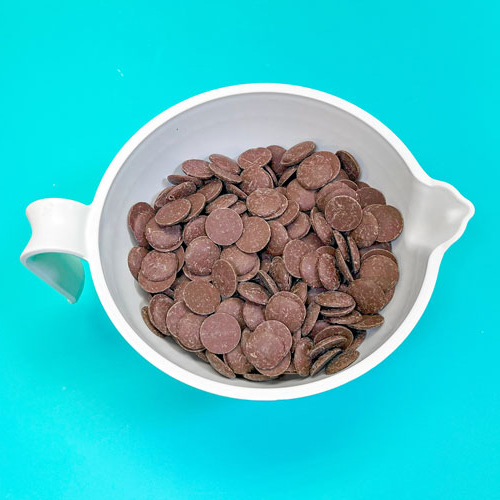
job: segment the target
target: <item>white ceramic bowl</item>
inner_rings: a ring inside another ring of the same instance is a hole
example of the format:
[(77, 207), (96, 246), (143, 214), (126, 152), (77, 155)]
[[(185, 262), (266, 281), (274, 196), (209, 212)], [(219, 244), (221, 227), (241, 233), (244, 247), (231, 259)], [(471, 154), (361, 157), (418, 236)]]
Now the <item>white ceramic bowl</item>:
[[(448, 184), (429, 178), (403, 143), (379, 121), (354, 105), (325, 93), (301, 87), (276, 84), (252, 84), (223, 88), (199, 95), (174, 106), (150, 121), (126, 143), (108, 168), (90, 206), (63, 199), (43, 199), (30, 204), (26, 211), (32, 227), (32, 237), (21, 257), (22, 263), (74, 303), (79, 298), (84, 282), (83, 266), (79, 258), (88, 260), (96, 289), (105, 310), (120, 333), (140, 354), (164, 372), (187, 384), (219, 395), (252, 400), (281, 400), (312, 395), (337, 387), (363, 374), (378, 364), (398, 347), (411, 331), (421, 316), (433, 291), (442, 257), (447, 248), (461, 236), (474, 211), (473, 205)], [(245, 149), (274, 143), (289, 147), (304, 140), (314, 140), (319, 149), (345, 149), (353, 153), (362, 167), (362, 179), (383, 191), (389, 203), (401, 209), (405, 222), (404, 231), (393, 247), (400, 264), (400, 280), (393, 300), (384, 311), (385, 323), (381, 328), (371, 331), (360, 348), (360, 356), (355, 364), (333, 376), (321, 374), (311, 378), (287, 378), (262, 384), (240, 379), (231, 380), (221, 377), (207, 365), (169, 341), (154, 336), (142, 322), (140, 310), (147, 303), (146, 296), (131, 277), (127, 265), (127, 254), (133, 242), (126, 225), (126, 216), (131, 205), (138, 201), (152, 201), (169, 175), (187, 158), (204, 158), (215, 152), (234, 157)]]

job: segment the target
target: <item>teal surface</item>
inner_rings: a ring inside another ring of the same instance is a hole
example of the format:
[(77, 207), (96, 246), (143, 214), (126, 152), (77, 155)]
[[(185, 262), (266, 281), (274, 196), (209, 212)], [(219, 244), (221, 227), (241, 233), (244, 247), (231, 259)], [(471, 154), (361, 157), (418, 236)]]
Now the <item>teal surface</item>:
[[(497, 2), (367, 2), (282, 2), (95, 2), (3, 2), (0, 18), (0, 188), (3, 210), (0, 344), (0, 499), (288, 499), (485, 499), (500, 498), (500, 435), (498, 297), (498, 166), (499, 10)], [(89, 203), (108, 164), (127, 139), (148, 120), (175, 103), (203, 91), (232, 84), (265, 81), (298, 84), (326, 91), (355, 103), (385, 122), (406, 144), (431, 176), (451, 183), (476, 205), (476, 213), (462, 238), (445, 254), (436, 288), (426, 312), (412, 334), (390, 358), (363, 377), (328, 393), (300, 400), (271, 403), (242, 402), (207, 394), (172, 380), (140, 357), (121, 337), (105, 314), (89, 278), (80, 301), (74, 306), (21, 266), (18, 258), (31, 233), (23, 212), (28, 203), (41, 197), (65, 197)]]

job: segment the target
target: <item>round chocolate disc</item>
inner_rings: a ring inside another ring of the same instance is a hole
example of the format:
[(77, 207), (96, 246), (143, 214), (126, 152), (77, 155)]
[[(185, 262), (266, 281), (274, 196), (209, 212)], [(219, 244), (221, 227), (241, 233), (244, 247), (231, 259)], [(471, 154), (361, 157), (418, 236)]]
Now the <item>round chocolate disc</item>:
[(341, 195), (333, 197), (329, 200), (325, 208), (325, 218), (332, 228), (336, 229), (339, 231), (349, 231), (355, 229), (360, 224), (362, 217), (362, 211), (358, 202), (349, 196)]
[(184, 302), (189, 309), (196, 314), (205, 315), (214, 313), (220, 303), (220, 294), (216, 287), (206, 281), (200, 280), (192, 281), (185, 286), (183, 293)]
[(237, 320), (230, 314), (217, 312), (206, 318), (201, 326), (200, 333), (200, 338), (202, 343), (208, 351), (217, 354), (224, 354), (229, 352), (236, 348), (240, 341), (241, 335), (241, 330)]
[(233, 210), (229, 208), (221, 208), (215, 210), (208, 215), (205, 224), (205, 230), (209, 238), (215, 243), (222, 246), (226, 246), (231, 245), (237, 241), (241, 236), (243, 232), (243, 223), (240, 216)]

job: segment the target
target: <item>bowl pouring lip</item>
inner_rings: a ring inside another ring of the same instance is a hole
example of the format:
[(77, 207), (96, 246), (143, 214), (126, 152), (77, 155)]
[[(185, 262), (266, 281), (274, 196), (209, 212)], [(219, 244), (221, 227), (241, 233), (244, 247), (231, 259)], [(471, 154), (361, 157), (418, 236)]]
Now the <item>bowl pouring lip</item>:
[[(380, 363), (396, 349), (410, 333), (422, 315), (433, 291), (442, 257), (447, 248), (461, 236), (474, 212), (473, 204), (466, 199), (450, 184), (430, 178), (421, 167), (408, 149), (396, 135), (378, 120), (360, 108), (342, 99), (321, 91), (293, 85), (268, 83), (255, 83), (231, 86), (209, 91), (187, 99), (171, 107), (148, 122), (131, 137), (114, 158), (102, 178), (93, 201), (89, 222), (87, 226), (88, 248), (88, 259), (92, 276), (98, 296), (113, 324), (130, 345), (140, 354), (159, 369), (182, 382), (213, 394), (239, 399), (265, 401), (292, 399), (313, 395), (338, 387), (362, 375)], [(397, 330), (377, 349), (364, 359), (333, 376), (304, 384), (287, 387), (242, 387), (212, 380), (193, 373), (175, 364), (162, 356), (137, 335), (122, 315), (115, 303), (105, 281), (99, 247), (99, 229), (102, 211), (108, 192), (119, 170), (134, 150), (157, 128), (179, 114), (204, 103), (231, 96), (258, 93), (272, 93), (299, 96), (329, 104), (338, 108), (359, 119), (376, 131), (396, 150), (417, 180), (430, 187), (440, 186), (450, 191), (458, 202), (466, 206), (467, 212), (456, 232), (431, 252), (421, 289), (412, 308)]]

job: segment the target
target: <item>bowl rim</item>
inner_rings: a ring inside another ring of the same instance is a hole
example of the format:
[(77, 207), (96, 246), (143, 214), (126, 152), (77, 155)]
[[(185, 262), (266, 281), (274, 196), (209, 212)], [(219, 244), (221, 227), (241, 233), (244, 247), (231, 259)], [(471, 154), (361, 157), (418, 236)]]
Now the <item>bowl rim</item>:
[[(114, 325), (127, 342), (143, 357), (165, 373), (190, 386), (218, 395), (247, 400), (267, 401), (293, 399), (318, 394), (340, 386), (359, 377), (373, 368), (395, 351), (411, 332), (423, 313), (429, 301), (435, 285), (441, 260), (447, 248), (461, 236), (474, 212), (474, 206), (450, 184), (430, 178), (415, 159), (410, 151), (397, 136), (377, 119), (352, 103), (322, 91), (294, 85), (270, 83), (256, 83), (230, 86), (208, 91), (187, 99), (167, 109), (152, 119), (142, 127), (127, 141), (114, 158), (104, 174), (94, 197), (87, 226), (88, 258), (91, 273), (98, 296), (106, 312)], [(330, 377), (300, 385), (285, 387), (266, 386), (246, 387), (234, 386), (227, 383), (215, 381), (193, 373), (166, 359), (142, 339), (129, 325), (116, 305), (106, 284), (99, 247), (99, 234), (102, 210), (111, 185), (121, 167), (132, 153), (149, 135), (166, 122), (179, 114), (204, 103), (231, 96), (255, 93), (274, 93), (304, 97), (337, 107), (362, 121), (381, 135), (399, 154), (415, 178), (429, 187), (441, 187), (450, 191), (453, 196), (467, 206), (468, 211), (457, 230), (450, 238), (436, 247), (430, 254), (423, 282), (414, 304), (397, 330), (378, 348), (364, 359)]]

